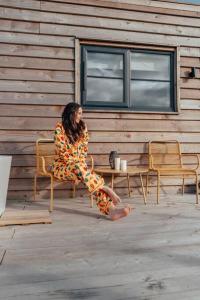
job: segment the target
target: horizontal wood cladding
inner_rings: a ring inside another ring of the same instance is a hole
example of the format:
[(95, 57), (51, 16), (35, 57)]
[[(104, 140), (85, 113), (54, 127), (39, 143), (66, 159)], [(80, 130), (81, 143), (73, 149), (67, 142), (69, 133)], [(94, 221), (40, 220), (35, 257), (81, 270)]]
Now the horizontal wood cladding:
[[(30, 190), (23, 191), (15, 190), (9, 190), (8, 193), (8, 197), (10, 200), (14, 200), (18, 199), (27, 201), (31, 201), (34, 200), (33, 195), (33, 191), (30, 187)], [(54, 192), (54, 198), (59, 199), (63, 198), (67, 201), (73, 201), (72, 196), (72, 188), (66, 189), (66, 187), (62, 190), (55, 189)], [(170, 193), (176, 194), (181, 192), (180, 184), (177, 186), (173, 186), (175, 185), (168, 186), (165, 184), (162, 188), (162, 193), (166, 195)], [(46, 205), (48, 205), (50, 197), (50, 192), (51, 191), (42, 189), (42, 190), (37, 191), (37, 197), (35, 197), (39, 200), (44, 199), (46, 199), (47, 203)], [(116, 193), (120, 193), (119, 194), (127, 197), (128, 193), (127, 187), (126, 186), (124, 182), (124, 187), (121, 188), (116, 185), (115, 189)], [(138, 187), (133, 189), (131, 186), (131, 189), (133, 192), (132, 198), (137, 197), (139, 196), (142, 197), (142, 193), (139, 181), (138, 183)], [(84, 189), (80, 189), (80, 185), (76, 192), (76, 196), (79, 197), (84, 197), (84, 198), (88, 197), (88, 192)], [(156, 193), (156, 189), (155, 184), (152, 188), (151, 186), (150, 192), (155, 195)], [(106, 182), (110, 183), (109, 178)], [(88, 208), (89, 206), (89, 197), (88, 199)], [(143, 198), (141, 198), (141, 201), (143, 201)], [(156, 199), (155, 197), (155, 202), (153, 203), (156, 203)], [(56, 200), (55, 201), (55, 207), (56, 205)], [(152, 205), (152, 200), (151, 203)]]
[(24, 104), (45, 105), (56, 105), (65, 105), (70, 102), (74, 101), (74, 95), (72, 94), (59, 94), (53, 93), (55, 94), (43, 93), (30, 93), (4, 92), (0, 92), (0, 103), (4, 103), (8, 104), (9, 103), (20, 104)]
[[(9, 190), (12, 191), (27, 191), (27, 190), (31, 191), (32, 189), (33, 184), (33, 180), (28, 178), (26, 179), (22, 179), (19, 178), (15, 179), (10, 179), (9, 184)], [(167, 177), (169, 178), (162, 178), (161, 183), (161, 185), (173, 186), (173, 185), (177, 186), (182, 184), (182, 178), (171, 178)], [(50, 189), (50, 184), (48, 179), (41, 178), (38, 182), (38, 190), (44, 190), (49, 191)], [(62, 183), (60, 182), (55, 182), (55, 190), (62, 190), (71, 189), (71, 183), (69, 182)], [(127, 181), (126, 177), (118, 177), (116, 180), (115, 184), (118, 188), (122, 188), (126, 187), (127, 190)], [(140, 182), (139, 178), (134, 178), (137, 176), (132, 177), (131, 175), (130, 180), (131, 187), (140, 187)], [(151, 181), (150, 180), (151, 185), (156, 186), (156, 177), (152, 176)], [(194, 183), (194, 179), (186, 179), (187, 184), (188, 183)], [(84, 189), (86, 192), (86, 190), (82, 184), (81, 183), (78, 187)], [(110, 177), (106, 177), (105, 179), (109, 184), (110, 180)]]
[[(85, 10), (81, 12), (79, 7), (79, 14), (77, 13), (78, 18), (77, 19), (74, 11), (71, 6), (71, 10), (68, 10), (66, 14), (60, 13), (58, 14), (54, 13), (38, 11), (39, 12), (34, 11), (15, 9), (6, 8), (2, 9), (2, 13), (0, 15), (5, 19), (10, 19), (8, 20), (0, 20), (1, 30), (10, 30), (14, 32), (20, 31), (24, 32), (28, 31), (33, 33), (38, 32), (39, 34), (39, 24), (41, 23), (62, 24), (79, 26), (86, 27), (102, 28), (113, 29), (113, 28), (126, 31), (136, 31), (168, 34), (172, 35), (189, 36), (199, 36), (198, 23), (193, 20), (188, 24), (184, 23), (184, 18), (180, 18), (178, 25), (171, 22), (171, 24), (167, 23), (165, 18), (165, 24), (163, 23), (160, 27), (160, 20), (155, 21), (156, 19), (148, 21), (148, 14), (146, 20), (144, 15), (137, 20), (132, 17), (132, 20), (127, 21), (127, 18), (123, 19), (121, 14), (121, 18), (111, 19), (111, 14), (107, 19), (104, 15), (100, 16), (88, 16)], [(82, 13), (85, 12), (85, 15)]]
[(22, 69), (16, 68), (0, 68), (0, 79), (13, 80), (19, 80), (40, 81), (45, 82), (43, 81), (58, 82), (74, 82), (74, 72), (66, 71), (43, 70), (37, 69), (28, 69), (20, 68)]
[(33, 45), (49, 46), (62, 47), (73, 47), (74, 45), (74, 38), (69, 36), (65, 37), (61, 36), (54, 36), (48, 35), (42, 34), (44, 35), (38, 34), (23, 33), (3, 32), (4, 31), (0, 32), (0, 43), (9, 43), (16, 44)]
[(37, 69), (58, 70), (73, 71), (74, 69), (74, 63), (72, 60), (62, 59), (41, 58), (32, 57), (34, 58), (27, 57), (21, 57), (7, 56), (5, 55), (0, 57), (0, 67), (8, 67), (8, 68), (12, 67), (26, 69)]
[[(179, 46), (180, 60), (180, 113), (176, 114), (112, 111), (114, 110), (84, 110), (84, 118), (88, 126), (90, 134), (89, 152), (94, 156), (95, 166), (103, 166), (108, 165), (108, 155), (111, 150), (117, 150), (122, 158), (127, 159), (129, 165), (148, 165), (147, 149), (149, 140), (176, 139), (180, 141), (183, 153), (200, 153), (200, 6), (181, 4), (163, 1), (133, 0), (120, 1), (104, 0), (51, 0), (47, 1), (31, 0), (0, 0), (0, 154), (12, 154), (12, 167), (9, 187), (8, 198), (33, 200), (33, 177), (35, 169), (35, 142), (38, 137), (52, 138), (56, 122), (60, 119), (63, 108), (67, 103), (75, 100), (75, 38), (92, 43), (105, 42), (111, 46), (124, 47), (154, 46), (171, 49)], [(56, 183), (55, 188), (55, 197), (66, 197), (71, 195), (71, 185)], [(171, 179), (162, 180), (166, 192), (177, 191), (182, 183), (180, 179)], [(40, 179), (38, 187), (38, 198), (49, 198), (49, 181), (45, 179)], [(120, 177), (116, 182), (116, 191), (127, 195), (127, 184), (125, 178)], [(137, 195), (141, 194), (139, 178), (131, 178), (131, 185)], [(188, 157), (184, 162), (188, 167), (194, 167), (196, 163), (195, 157)], [(195, 79), (187, 78), (192, 66), (197, 68), (197, 75)], [(86, 196), (86, 190), (81, 184), (76, 194)], [(152, 173), (151, 179), (152, 189), (154, 193), (156, 181)], [(110, 177), (106, 177), (106, 182), (110, 181)]]
[[(199, 111), (190, 109), (192, 110), (186, 109), (188, 110), (183, 110), (178, 114), (159, 114), (161, 113), (154, 114), (149, 112), (148, 114), (146, 113), (120, 112), (112, 111), (114, 112), (106, 111), (99, 111), (101, 112), (90, 110), (84, 110), (84, 118), (87, 122), (87, 119), (131, 119), (146, 120), (151, 119), (160, 120), (200, 120), (200, 116)], [(20, 104), (22, 105), (16, 104), (1, 104), (0, 116), (9, 117), (17, 116), (20, 117), (37, 117), (41, 118), (45, 117), (54, 118), (60, 118), (62, 112), (64, 108), (64, 105), (44, 105), (26, 104), (28, 105)], [(191, 100), (181, 100), (180, 102), (189, 101), (188, 108)], [(200, 104), (200, 101), (196, 100), (194, 101)]]
[[(8, 44), (4, 43), (0, 45), (0, 53), (1, 55), (23, 57), (33, 57), (44, 58), (63, 59), (74, 59), (74, 49), (72, 48), (67, 48), (48, 46), (41, 46), (14, 44)], [(185, 55), (188, 55), (187, 54), (191, 56), (190, 49), (185, 48)], [(194, 54), (192, 55), (198, 55), (199, 54), (196, 48), (192, 50), (194, 50)]]
[[(125, 142), (121, 143), (117, 142), (115, 143), (111, 142), (101, 143), (103, 142), (94, 143), (90, 142), (89, 147), (89, 153), (94, 154), (109, 154), (112, 149), (114, 149), (120, 153), (123, 154), (135, 154), (140, 153), (140, 154), (149, 152), (148, 151), (148, 147), (147, 143), (144, 142), (138, 143), (135, 142), (131, 144)], [(0, 147), (0, 154), (15, 155), (19, 154), (17, 155), (25, 154), (34, 155), (35, 153), (35, 143), (29, 143), (5, 142), (1, 142)], [(187, 144), (183, 144), (182, 147), (182, 151), (185, 153), (199, 153), (199, 144), (197, 143), (191, 143)]]
[[(27, 154), (17, 154), (12, 156), (12, 166), (15, 167), (32, 167), (33, 171), (35, 170), (35, 155)], [(148, 162), (148, 157), (147, 155), (143, 153), (139, 153), (135, 154), (136, 153), (126, 154), (122, 154), (121, 152), (120, 156), (122, 159), (126, 159), (127, 160), (129, 165), (136, 166), (140, 165), (143, 166), (147, 166)], [(108, 154), (93, 154), (94, 162), (95, 166), (103, 166), (108, 165)], [(187, 161), (184, 162), (184, 164), (194, 165), (197, 162), (195, 162), (193, 157), (187, 157)]]
[[(131, 3), (126, 3), (123, 1), (111, 1), (81, 0), (57, 0), (41, 1), (37, 1), (42, 4), (44, 3), (53, 2), (63, 4), (71, 3), (80, 5), (98, 7), (113, 8), (117, 9), (121, 11), (125, 10), (136, 11), (149, 12), (153, 13), (153, 12), (172, 15), (177, 15), (197, 17), (199, 16), (199, 7), (196, 5), (190, 5), (182, 3), (170, 3), (158, 1), (150, 1), (152, 2), (147, 1), (143, 2), (141, 6), (141, 1), (138, 0), (138, 2), (131, 1)], [(8, 2), (5, 0), (1, 0), (1, 6), (11, 7), (30, 8), (25, 6), (21, 0), (11, 0)], [(32, 9), (36, 9), (39, 7), (35, 8), (34, 5)]]
[[(163, 131), (168, 132), (199, 132), (199, 120), (192, 120), (188, 121), (184, 120), (157, 120), (153, 118), (145, 120), (145, 122), (141, 122), (141, 119), (115, 119), (104, 119), (99, 121), (95, 119), (87, 119), (87, 124), (89, 129), (97, 131), (101, 130), (110, 131), (138, 131), (152, 131), (159, 132)], [(26, 127), (26, 130), (51, 130), (55, 127), (55, 123), (60, 119), (58, 118), (48, 118), (44, 117), (42, 118), (32, 117), (34, 118), (26, 117), (23, 118), (19, 117), (12, 117), (12, 123), (8, 117), (0, 117), (0, 129), (13, 129), (24, 130)]]

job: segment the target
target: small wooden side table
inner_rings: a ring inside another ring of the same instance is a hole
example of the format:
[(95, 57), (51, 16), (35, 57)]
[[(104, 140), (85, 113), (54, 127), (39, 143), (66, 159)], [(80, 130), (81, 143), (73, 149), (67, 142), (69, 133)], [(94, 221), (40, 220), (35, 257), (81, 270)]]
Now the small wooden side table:
[(99, 167), (101, 168), (96, 168), (95, 167), (94, 172), (98, 173), (102, 175), (107, 175), (105, 174), (111, 175), (111, 187), (113, 190), (114, 186), (114, 178), (120, 175), (123, 175), (127, 177), (128, 189), (129, 197), (131, 196), (130, 185), (130, 176), (139, 175), (142, 189), (144, 201), (145, 205), (146, 203), (146, 193), (144, 187), (142, 176), (142, 174), (147, 174), (149, 170), (148, 168), (141, 167), (128, 167), (126, 171), (124, 171), (112, 169), (109, 167)]

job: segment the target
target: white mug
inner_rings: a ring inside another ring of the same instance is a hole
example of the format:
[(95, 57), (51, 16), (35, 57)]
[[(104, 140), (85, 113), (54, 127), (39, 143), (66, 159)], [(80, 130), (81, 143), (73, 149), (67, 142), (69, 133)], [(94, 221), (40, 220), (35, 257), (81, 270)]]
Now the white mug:
[(127, 171), (127, 160), (121, 160), (120, 167), (122, 172), (123, 170), (123, 172)]
[(114, 161), (115, 165), (115, 170), (120, 170), (120, 158), (118, 157), (116, 157)]

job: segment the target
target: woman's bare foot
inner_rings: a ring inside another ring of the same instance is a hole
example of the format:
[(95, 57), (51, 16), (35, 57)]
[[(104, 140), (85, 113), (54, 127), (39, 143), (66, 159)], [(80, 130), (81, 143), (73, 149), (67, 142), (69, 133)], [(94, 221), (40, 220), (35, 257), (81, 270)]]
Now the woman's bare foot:
[(109, 215), (112, 221), (115, 221), (119, 219), (127, 216), (131, 211), (132, 210), (131, 207), (127, 206), (128, 207), (117, 209), (111, 209), (109, 213)]
[(110, 188), (107, 186), (103, 186), (102, 189), (109, 195), (112, 200), (114, 205), (116, 205), (121, 202), (121, 200), (119, 196)]

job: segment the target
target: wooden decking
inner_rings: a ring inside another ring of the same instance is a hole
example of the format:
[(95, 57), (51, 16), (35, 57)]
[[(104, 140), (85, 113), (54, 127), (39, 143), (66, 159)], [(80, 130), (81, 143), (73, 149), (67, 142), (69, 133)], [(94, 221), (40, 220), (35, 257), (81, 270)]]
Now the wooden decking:
[[(93, 300), (166, 300), (171, 299), (190, 300), (200, 300), (200, 206), (195, 205), (195, 195), (188, 194), (183, 197), (179, 195), (162, 196), (160, 205), (155, 205), (156, 199), (151, 199), (148, 205), (144, 206), (142, 198), (132, 198), (130, 202), (136, 208), (130, 216), (115, 222), (108, 221), (104, 216), (100, 216), (96, 208), (89, 208), (89, 200), (80, 198), (55, 201), (55, 209), (52, 215), (53, 224), (44, 224), (4, 227), (0, 228), (0, 300), (7, 300), (48, 300), (80, 299)], [(33, 209), (43, 209), (48, 207), (46, 201), (34, 203), (12, 203), (11, 206)]]

